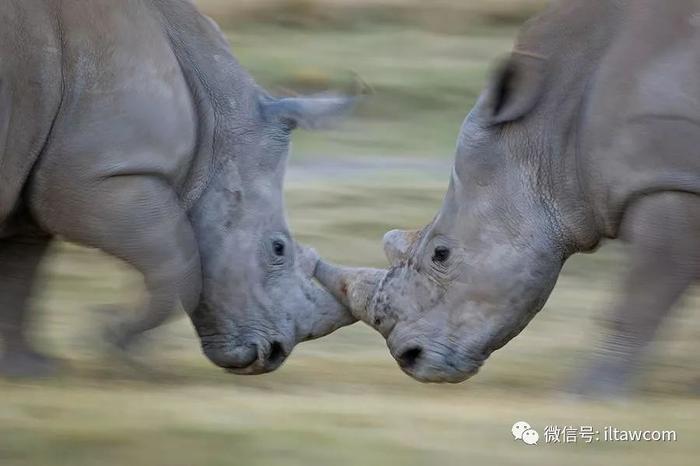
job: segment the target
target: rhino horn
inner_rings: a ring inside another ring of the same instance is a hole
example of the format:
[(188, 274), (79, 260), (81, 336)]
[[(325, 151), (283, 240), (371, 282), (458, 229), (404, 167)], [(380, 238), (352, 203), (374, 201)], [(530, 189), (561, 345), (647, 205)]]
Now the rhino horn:
[(333, 294), (336, 299), (349, 308), (354, 317), (365, 322), (369, 323), (369, 313), (370, 303), (379, 284), (386, 274), (385, 270), (378, 269), (341, 267), (319, 260), (315, 272), (316, 279)]

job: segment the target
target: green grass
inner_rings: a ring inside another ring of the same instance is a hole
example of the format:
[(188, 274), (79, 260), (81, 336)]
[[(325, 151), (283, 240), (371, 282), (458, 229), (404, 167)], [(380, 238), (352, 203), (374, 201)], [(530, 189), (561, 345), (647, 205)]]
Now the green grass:
[(452, 157), (457, 134), (462, 121), (484, 84), (493, 64), (510, 49), (515, 28), (491, 28), (475, 27), (469, 36), (447, 35), (422, 30), (391, 27), (358, 31), (313, 31), (294, 29), (279, 29), (257, 25), (253, 27), (241, 26), (229, 34), (235, 53), (242, 64), (249, 69), (255, 78), (276, 94), (347, 88), (356, 74), (375, 91), (360, 106), (355, 116), (335, 131), (295, 134), (295, 157), (338, 155)]
[[(700, 373), (696, 355), (700, 339), (699, 296), (690, 296), (660, 336), (658, 347), (650, 358), (636, 398), (621, 404), (574, 402), (563, 397), (557, 389), (578, 373), (600, 334), (600, 320), (613, 301), (625, 261), (620, 247), (606, 247), (593, 256), (578, 256), (568, 264), (547, 307), (518, 338), (492, 356), (480, 374), (469, 382), (454, 386), (425, 386), (401, 374), (379, 335), (359, 324), (320, 340), (300, 345), (282, 369), (266, 376), (238, 377), (223, 373), (204, 360), (189, 322), (183, 319), (153, 333), (142, 359), (153, 371), (138, 371), (108, 353), (98, 334), (105, 317), (92, 308), (107, 303), (133, 304), (141, 294), (141, 281), (121, 264), (96, 252), (62, 244), (55, 247), (33, 300), (40, 313), (36, 333), (44, 349), (65, 359), (67, 367), (60, 377), (44, 381), (0, 382), (0, 466), (129, 466), (406, 465), (522, 464), (545, 465), (689, 465), (700, 457), (700, 403), (689, 389)], [(287, 187), (289, 219), (295, 234), (331, 260), (356, 265), (384, 266), (380, 238), (390, 228), (416, 228), (428, 222), (438, 209), (445, 190), (456, 132), (497, 56), (507, 50), (515, 30), (511, 27), (476, 27), (467, 37), (385, 25), (343, 31), (286, 29), (271, 26), (241, 25), (229, 34), (238, 58), (256, 77), (272, 89), (308, 90), (344, 85), (349, 69), (361, 75), (376, 91), (356, 116), (336, 132), (296, 134), (293, 163)], [(522, 418), (541, 431), (547, 424), (678, 430), (677, 443), (605, 443), (527, 447), (511, 439), (510, 426)]]
[(222, 25), (232, 28), (251, 23), (262, 23), (316, 30), (328, 29), (355, 30), (368, 27), (400, 26), (452, 34), (469, 32), (474, 25), (494, 26), (519, 24), (546, 5), (548, 0), (432, 0), (428, 2), (421, 0), (238, 0), (234, 2), (227, 0), (197, 0), (197, 4), (207, 13), (217, 18)]

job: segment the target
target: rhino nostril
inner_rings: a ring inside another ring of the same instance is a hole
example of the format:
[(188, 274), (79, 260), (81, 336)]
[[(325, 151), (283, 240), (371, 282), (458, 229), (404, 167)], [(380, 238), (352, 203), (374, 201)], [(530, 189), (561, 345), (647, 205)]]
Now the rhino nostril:
[(404, 368), (410, 368), (415, 365), (418, 360), (422, 354), (423, 350), (420, 346), (415, 346), (409, 348), (401, 353), (398, 357), (397, 360), (400, 366)]
[(270, 351), (268, 355), (267, 360), (268, 364), (272, 365), (276, 365), (282, 362), (285, 357), (285, 353), (282, 344), (278, 341), (273, 341), (270, 347)]

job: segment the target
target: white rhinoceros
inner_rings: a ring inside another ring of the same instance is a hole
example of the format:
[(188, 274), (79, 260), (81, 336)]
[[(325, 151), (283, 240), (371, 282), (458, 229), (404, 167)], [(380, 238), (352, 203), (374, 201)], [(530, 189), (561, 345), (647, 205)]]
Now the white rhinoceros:
[(553, 2), (547, 11), (524, 26), (511, 57), (491, 80), (462, 127), (449, 189), (434, 221), (418, 232), (388, 232), (383, 243), (392, 266), (388, 271), (343, 269), (321, 262), (316, 276), (356, 314), (386, 336), (390, 351), (407, 374), (426, 382), (459, 382), (475, 374), (487, 357), (519, 333), (544, 305), (567, 258), (577, 252), (593, 250), (603, 239), (620, 237), (631, 244), (632, 266), (625, 282), (625, 297), (615, 310), (610, 331), (603, 344), (604, 355), (582, 378), (578, 390), (609, 395), (625, 388), (631, 374), (673, 303), (700, 277), (700, 1), (696, 0), (564, 0)]
[(37, 267), (51, 240), (56, 237), (103, 250), (135, 267), (143, 275), (148, 293), (138, 318), (111, 329), (111, 339), (124, 348), (138, 335), (164, 322), (180, 301), (198, 331), (205, 354), (215, 363), (237, 373), (254, 374), (276, 369), (299, 341), (317, 338), (354, 321), (353, 317), (311, 278), (316, 255), (294, 244), (285, 219), (282, 190), (291, 131), (298, 126), (314, 127), (327, 118), (351, 108), (352, 99), (337, 97), (276, 99), (259, 87), (231, 54), (228, 43), (216, 25), (186, 0), (10, 0), (0, 3), (0, 285), (0, 338), (4, 347), (0, 374), (37, 374), (49, 370), (49, 361), (34, 351), (27, 338), (27, 300)]

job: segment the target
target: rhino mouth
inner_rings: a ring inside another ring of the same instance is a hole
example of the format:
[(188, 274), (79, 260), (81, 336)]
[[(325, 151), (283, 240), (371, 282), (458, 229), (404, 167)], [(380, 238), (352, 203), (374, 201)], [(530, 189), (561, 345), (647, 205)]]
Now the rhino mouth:
[(255, 360), (251, 363), (244, 367), (225, 367), (227, 372), (238, 375), (258, 375), (271, 372), (279, 368), (284, 363), (292, 350), (286, 350), (283, 344), (280, 341), (274, 340), (265, 348), (259, 348)]
[(202, 341), (203, 352), (210, 361), (230, 373), (240, 375), (255, 375), (267, 373), (275, 370), (283, 364), (291, 352), (291, 348), (286, 348), (281, 340), (259, 340), (255, 342), (249, 341), (237, 344), (225, 343), (221, 341), (213, 342), (208, 339)]
[(394, 350), (390, 345), (390, 352), (403, 372), (422, 383), (460, 383), (476, 375), (488, 357), (486, 353), (455, 348), (433, 342), (429, 343), (421, 340), (414, 340), (396, 346)]
[(449, 363), (443, 363), (415, 365), (410, 366), (402, 365), (399, 361), (399, 366), (403, 372), (418, 381), (424, 383), (451, 383), (455, 384), (463, 382), (469, 379), (477, 374), (484, 363), (483, 359), (478, 360), (469, 360), (462, 363), (457, 367)]

